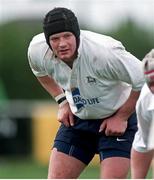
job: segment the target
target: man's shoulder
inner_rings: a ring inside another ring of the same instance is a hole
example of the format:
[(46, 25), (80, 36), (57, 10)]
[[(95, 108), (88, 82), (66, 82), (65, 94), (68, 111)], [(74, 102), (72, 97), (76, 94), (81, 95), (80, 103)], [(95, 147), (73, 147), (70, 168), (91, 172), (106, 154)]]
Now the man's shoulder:
[(49, 47), (46, 42), (45, 38), (44, 33), (40, 33), (42, 34), (38, 34), (33, 37), (29, 45), (28, 51), (31, 55), (32, 56), (36, 56), (34, 57), (38, 56), (36, 57), (42, 57), (40, 58), (44, 57), (44, 56), (49, 49)]
[(84, 39), (95, 44), (95, 45), (97, 44), (104, 47), (109, 48), (114, 48), (118, 47), (119, 49), (119, 47), (124, 48), (124, 47), (121, 42), (117, 40), (110, 36), (94, 32), (85, 30), (81, 30), (81, 35), (83, 39), (84, 41)]
[(30, 46), (38, 46), (42, 44), (43, 45), (48, 46), (45, 39), (44, 33), (40, 33), (40, 34), (35, 35), (32, 39), (30, 43)]

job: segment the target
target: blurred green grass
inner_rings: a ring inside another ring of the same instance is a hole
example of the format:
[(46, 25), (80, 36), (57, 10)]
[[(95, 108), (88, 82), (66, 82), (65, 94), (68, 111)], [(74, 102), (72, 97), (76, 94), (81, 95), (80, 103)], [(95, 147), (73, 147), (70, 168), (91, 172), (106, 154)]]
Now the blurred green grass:
[[(42, 165), (38, 163), (32, 159), (28, 157), (26, 158), (21, 158), (17, 157), (19, 158), (0, 158), (0, 179), (45, 179), (47, 178), (48, 166), (46, 165)], [(80, 176), (80, 179), (98, 179), (99, 177), (99, 167), (97, 166), (89, 165), (83, 172)], [(152, 179), (152, 174), (150, 169), (149, 172), (147, 176), (147, 179)], [(127, 177), (130, 178), (130, 175)]]

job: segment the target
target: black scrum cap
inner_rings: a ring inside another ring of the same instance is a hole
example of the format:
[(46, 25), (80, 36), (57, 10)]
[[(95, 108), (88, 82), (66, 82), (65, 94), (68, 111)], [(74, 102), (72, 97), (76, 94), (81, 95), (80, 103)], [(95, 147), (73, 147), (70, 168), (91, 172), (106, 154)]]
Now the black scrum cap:
[(77, 18), (74, 13), (70, 10), (66, 8), (57, 7), (59, 8), (55, 8), (47, 13), (44, 19), (43, 24), (43, 28), (47, 44), (50, 46), (49, 41), (49, 37), (54, 34), (62, 32), (67, 32), (65, 31), (71, 32), (75, 35), (77, 42), (77, 46), (79, 42), (80, 31), (78, 22)]

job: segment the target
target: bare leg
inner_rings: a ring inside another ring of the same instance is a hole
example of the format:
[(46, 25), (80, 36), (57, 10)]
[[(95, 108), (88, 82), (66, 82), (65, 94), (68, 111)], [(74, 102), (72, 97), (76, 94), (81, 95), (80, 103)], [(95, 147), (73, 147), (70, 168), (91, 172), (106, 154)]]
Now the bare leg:
[(74, 179), (79, 177), (79, 176), (86, 166), (84, 163), (77, 159), (73, 157), (68, 155), (61, 152), (58, 152), (56, 148), (55, 147), (52, 151), (49, 164), (48, 175), (48, 179)]
[(103, 179), (122, 179), (127, 178), (127, 175), (129, 170), (130, 164), (130, 160), (128, 158), (120, 157), (112, 157), (110, 158), (106, 158), (105, 160), (101, 161), (101, 173), (100, 177)]
[(135, 179), (144, 179), (146, 176), (150, 166), (153, 155), (153, 151), (149, 151), (144, 153), (138, 152), (133, 149), (132, 148), (131, 155), (131, 168), (132, 178)]

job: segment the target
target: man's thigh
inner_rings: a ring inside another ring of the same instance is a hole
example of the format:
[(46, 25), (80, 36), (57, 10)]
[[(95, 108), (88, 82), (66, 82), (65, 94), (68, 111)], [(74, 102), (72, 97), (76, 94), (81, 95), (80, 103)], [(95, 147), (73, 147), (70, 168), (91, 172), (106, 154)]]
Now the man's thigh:
[(57, 151), (57, 149), (55, 148), (53, 148), (50, 159), (48, 173), (48, 178), (51, 179), (74, 179), (78, 178), (81, 173), (85, 167), (86, 165), (84, 163), (77, 159), (64, 153)]
[(134, 136), (137, 130), (137, 124), (136, 115), (135, 113), (129, 118), (128, 122), (128, 126), (125, 133), (121, 136), (118, 137), (114, 136), (105, 136), (105, 134), (100, 135), (99, 139), (98, 150), (100, 156), (101, 162), (101, 178), (107, 178), (105, 179), (112, 178), (126, 178), (129, 169), (130, 163), (130, 153)]
[(87, 166), (94, 156), (96, 152), (97, 142), (97, 137), (95, 134), (82, 129), (83, 127), (87, 126), (86, 122), (81, 122), (81, 124), (78, 124), (74, 127), (67, 127), (62, 124), (58, 131), (56, 136), (55, 139), (53, 147), (57, 149), (60, 152), (64, 153), (77, 159), (81, 161), (85, 164), (86, 164)]
[(119, 157), (130, 158), (130, 154), (132, 145), (136, 131), (137, 131), (137, 124), (136, 115), (135, 113), (129, 118), (128, 122), (128, 126), (125, 132), (122, 136), (107, 136), (104, 134), (100, 134), (99, 136), (98, 151), (100, 155), (101, 160), (103, 160), (107, 158), (114, 157)]
[(83, 121), (79, 122), (78, 121), (74, 128), (70, 127), (67, 127), (62, 124), (58, 131), (54, 142), (53, 149), (51, 155), (49, 169), (48, 178), (53, 178), (57, 179), (58, 178), (68, 179), (74, 178), (72, 179), (78, 178), (81, 173), (86, 166), (91, 161), (95, 154), (96, 150), (97, 140), (95, 134), (94, 134), (90, 132), (86, 131), (87, 126), (87, 122), (82, 122)]

